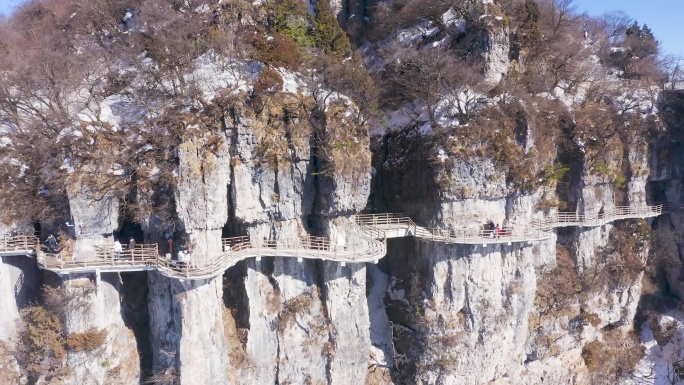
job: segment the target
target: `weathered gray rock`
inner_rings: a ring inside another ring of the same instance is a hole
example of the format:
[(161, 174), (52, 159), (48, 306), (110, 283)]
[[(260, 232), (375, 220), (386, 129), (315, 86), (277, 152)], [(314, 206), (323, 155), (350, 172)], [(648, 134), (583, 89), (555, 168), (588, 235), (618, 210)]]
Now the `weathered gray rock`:
[(148, 273), (149, 295), (149, 306), (151, 329), (151, 339), (153, 347), (153, 372), (158, 375), (167, 375), (172, 378), (177, 378), (181, 384), (226, 384), (230, 367), (223, 319), (222, 284), (222, 277), (207, 280), (183, 281), (167, 278), (157, 273)]
[(5, 262), (5, 259), (10, 257), (2, 257), (0, 260), (0, 309), (3, 309), (0, 312), (0, 340), (7, 341), (14, 337), (14, 333), (16, 329), (16, 323), (20, 318), (15, 296), (15, 286), (17, 282), (18, 275), (12, 272), (13, 268)]
[[(73, 225), (73, 231), (76, 238), (73, 251), (75, 259), (93, 257), (96, 251), (96, 246), (102, 246), (111, 247), (114, 241), (111, 235), (118, 227), (119, 205), (119, 200), (111, 190), (100, 194), (93, 193), (79, 177), (74, 175), (67, 185), (70, 211), (73, 218), (73, 223), (69, 222), (69, 225)], [(66, 223), (64, 227), (65, 231), (71, 231)]]
[(510, 51), (509, 28), (500, 22), (495, 22), (488, 28), (486, 38), (484, 59), (485, 57), (485, 82), (495, 85), (505, 78), (509, 71), (510, 66), (509, 53)]
[[(188, 238), (188, 249), (195, 263), (200, 266), (213, 260), (222, 253), (221, 234), (228, 217), (228, 187), (230, 180), (230, 162), (229, 145), (223, 133), (210, 133), (198, 138), (193, 138), (181, 144), (179, 151), (179, 160), (178, 175), (176, 179), (177, 187), (175, 191), (176, 205), (179, 221)], [(214, 140), (218, 143), (215, 150), (208, 150), (208, 140)]]
[(129, 384), (137, 383), (140, 379), (140, 363), (134, 334), (125, 324), (122, 317), (120, 293), (121, 285), (117, 274), (103, 274), (101, 281), (95, 285), (93, 275), (73, 275), (63, 280), (64, 290), (67, 306), (64, 310), (64, 328), (66, 334), (94, 331), (104, 331), (106, 335), (105, 343), (94, 351), (69, 352), (66, 364), (71, 368), (71, 382), (87, 385), (101, 385), (114, 383)]

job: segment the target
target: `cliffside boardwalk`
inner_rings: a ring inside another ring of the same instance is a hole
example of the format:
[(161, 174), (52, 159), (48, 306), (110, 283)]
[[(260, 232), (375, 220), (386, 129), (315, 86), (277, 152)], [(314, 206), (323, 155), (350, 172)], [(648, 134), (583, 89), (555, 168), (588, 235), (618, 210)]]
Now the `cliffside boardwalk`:
[(268, 240), (251, 239), (247, 236), (222, 239), (223, 253), (208, 262), (197, 263), (185, 256), (179, 260), (172, 260), (165, 256), (160, 256), (157, 245), (138, 244), (133, 250), (125, 250), (117, 257), (111, 247), (98, 246), (90, 258), (80, 258), (65, 250), (57, 252), (48, 252), (41, 250), (38, 238), (31, 235), (11, 236), (7, 234), (0, 236), (0, 256), (24, 255), (35, 256), (40, 267), (61, 274), (85, 272), (115, 272), (157, 270), (166, 276), (181, 279), (205, 279), (215, 277), (240, 261), (249, 258), (259, 259), (266, 256), (294, 257), (301, 261), (305, 258), (334, 261), (342, 263), (377, 263), (387, 252), (387, 238), (414, 237), (429, 241), (454, 244), (478, 245), (524, 243), (546, 240), (552, 238), (554, 227), (597, 227), (618, 220), (656, 217), (669, 211), (668, 207), (662, 204), (653, 206), (631, 206), (617, 207), (595, 216), (563, 212), (551, 215), (543, 220), (536, 220), (523, 227), (503, 228), (500, 232), (482, 229), (481, 225), (472, 228), (450, 229), (419, 227), (411, 218), (397, 214), (369, 214), (357, 215), (358, 236), (353, 243), (344, 246), (335, 244), (325, 237), (306, 236), (290, 239)]

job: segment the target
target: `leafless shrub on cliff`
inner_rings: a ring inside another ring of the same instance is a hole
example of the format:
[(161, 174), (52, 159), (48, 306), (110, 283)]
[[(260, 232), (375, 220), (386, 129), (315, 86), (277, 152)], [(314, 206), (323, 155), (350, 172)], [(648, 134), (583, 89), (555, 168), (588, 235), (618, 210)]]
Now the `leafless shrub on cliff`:
[(58, 315), (63, 321), (68, 313), (77, 312), (84, 316), (90, 313), (92, 305), (91, 298), (95, 291), (94, 283), (88, 282), (83, 282), (77, 285), (73, 285), (68, 288), (62, 287), (55, 287), (44, 285), (42, 289), (42, 297), (45, 308), (54, 314)]
[(427, 113), (431, 124), (438, 125), (438, 108), (446, 108), (440, 104), (446, 100), (452, 115), (465, 123), (470, 117), (477, 104), (482, 90), (479, 82), (483, 79), (482, 68), (475, 62), (470, 62), (456, 56), (451, 52), (442, 48), (435, 48), (418, 50), (410, 47), (402, 47), (398, 45), (385, 48), (388, 61), (385, 72), (387, 79), (383, 91), (382, 99), (387, 107), (396, 107), (411, 103), (414, 109), (413, 114), (417, 120), (423, 112)]
[(564, 246), (557, 244), (556, 265), (553, 269), (543, 272), (538, 280), (535, 301), (535, 306), (542, 317), (555, 318), (572, 309), (572, 305), (578, 302), (578, 295), (583, 287), (574, 264), (570, 258), (570, 254)]
[(283, 309), (280, 314), (277, 323), (278, 331), (283, 334), (288, 326), (289, 327), (292, 323), (297, 322), (296, 316), (309, 313), (311, 307), (314, 306), (314, 300), (318, 298), (317, 294), (317, 288), (312, 287), (312, 290), (299, 295), (286, 301), (283, 305)]
[(582, 356), (590, 372), (592, 384), (601, 385), (606, 385), (618, 383), (623, 380), (631, 377), (635, 367), (644, 354), (644, 349), (640, 344), (638, 336), (634, 333), (623, 334), (619, 329), (604, 332), (604, 338), (603, 342), (595, 341), (589, 343), (582, 348)]
[(57, 314), (38, 306), (32, 306), (21, 310), (21, 323), (18, 335), (19, 342), (15, 347), (14, 356), (21, 369), (26, 373), (29, 383), (36, 383), (39, 379), (56, 380), (68, 374), (69, 370), (62, 365), (66, 355), (66, 351), (64, 347), (63, 326)]
[(180, 385), (180, 377), (177, 373), (176, 368), (168, 368), (163, 372), (154, 374), (146, 379), (145, 384), (156, 385)]

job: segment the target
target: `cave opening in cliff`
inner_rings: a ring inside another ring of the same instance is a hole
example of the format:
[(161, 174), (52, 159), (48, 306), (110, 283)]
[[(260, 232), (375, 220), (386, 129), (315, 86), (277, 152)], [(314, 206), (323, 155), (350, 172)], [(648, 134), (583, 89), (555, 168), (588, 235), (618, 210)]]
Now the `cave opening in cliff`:
[(114, 238), (127, 245), (131, 239), (134, 239), (137, 244), (146, 242), (145, 234), (140, 223), (135, 218), (135, 217), (131, 211), (131, 205), (121, 205), (119, 216), (119, 228), (114, 233)]
[(223, 225), (222, 229), (221, 238), (227, 238), (245, 235), (245, 229), (234, 221), (228, 220), (224, 226)]
[(149, 290), (146, 272), (129, 272), (120, 274), (120, 279), (122, 284), (121, 295), (121, 313), (125, 326), (132, 331), (135, 339), (138, 352), (141, 376), (142, 378), (146, 378), (152, 374), (153, 360), (153, 348), (151, 342), (151, 338), (150, 319), (148, 307), (148, 296)]

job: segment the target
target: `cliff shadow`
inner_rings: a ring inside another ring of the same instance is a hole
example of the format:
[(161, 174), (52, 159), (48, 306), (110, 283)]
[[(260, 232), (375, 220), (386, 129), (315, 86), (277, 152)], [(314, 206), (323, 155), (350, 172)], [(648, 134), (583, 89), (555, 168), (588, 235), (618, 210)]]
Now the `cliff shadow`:
[(152, 352), (152, 346), (150, 336), (150, 318), (148, 306), (148, 298), (149, 290), (146, 272), (132, 272), (120, 274), (122, 284), (120, 293), (121, 299), (121, 316), (126, 327), (133, 331), (140, 360), (140, 367), (141, 379), (146, 378), (152, 374), (153, 357)]
[(39, 295), (41, 287), (44, 282), (43, 272), (39, 269), (35, 258), (24, 256), (2, 256), (2, 263), (12, 267), (9, 270), (10, 276), (9, 278), (14, 285), (14, 291), (17, 308), (21, 309), (33, 303), (35, 303)]

